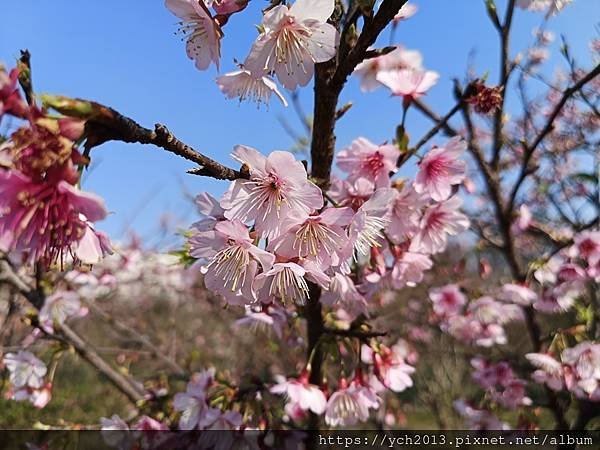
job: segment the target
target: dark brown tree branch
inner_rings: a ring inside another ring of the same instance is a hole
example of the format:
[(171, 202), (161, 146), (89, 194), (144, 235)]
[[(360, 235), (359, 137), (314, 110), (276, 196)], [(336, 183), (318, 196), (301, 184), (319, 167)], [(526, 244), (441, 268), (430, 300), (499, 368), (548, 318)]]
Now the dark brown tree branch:
[(347, 329), (349, 330), (339, 329), (325, 328), (324, 330), (325, 334), (328, 334), (336, 336), (357, 338), (358, 339), (365, 340), (370, 338), (387, 336), (389, 334), (386, 332), (379, 332), (363, 331), (355, 329)]
[(326, 190), (329, 185), (336, 139), (334, 131), (338, 99), (348, 77), (354, 70), (357, 65), (365, 59), (368, 50), (383, 30), (390, 22), (407, 0), (384, 0), (373, 18), (365, 17), (365, 24), (353, 47), (347, 47), (346, 38), (348, 27), (354, 24), (350, 21), (342, 33), (343, 40), (340, 45), (341, 49), (347, 48), (347, 52), (340, 51), (339, 62), (335, 59), (315, 65), (315, 90), (314, 121), (311, 148), (311, 160), (312, 166), (311, 173), (317, 184)]
[(143, 388), (132, 381), (110, 366), (92, 347), (89, 343), (88, 343), (66, 324), (62, 324), (59, 330), (59, 336), (64, 337), (65, 341), (74, 348), (77, 353), (85, 360), (98, 370), (102, 374), (132, 402), (138, 406), (145, 400), (145, 392)]
[(104, 143), (113, 140), (131, 143), (152, 144), (195, 163), (201, 167), (191, 170), (189, 173), (225, 180), (232, 180), (249, 177), (248, 171), (243, 168), (238, 171), (229, 168), (198, 152), (178, 139), (163, 124), (156, 124), (153, 131), (143, 127), (130, 118), (109, 107), (87, 100), (50, 95), (42, 95), (42, 102), (48, 108), (52, 108), (67, 116), (79, 118), (85, 121), (85, 156), (89, 155), (91, 149)]
[(416, 152), (431, 139), (441, 130), (447, 126), (448, 122), (461, 108), (464, 100), (461, 97), (457, 102), (453, 108), (444, 116), (435, 121), (436, 122), (435, 126), (428, 131), (417, 143), (413, 148)]
[(491, 166), (497, 170), (500, 157), (500, 153), (503, 146), (503, 137), (502, 133), (503, 127), (503, 119), (504, 109), (507, 87), (512, 69), (509, 53), (510, 33), (515, 6), (515, 0), (509, 0), (505, 14), (504, 22), (498, 30), (501, 42), (499, 86), (502, 87), (502, 98), (500, 107), (496, 111), (494, 118), (494, 132), (492, 156), (492, 161)]
[(86, 150), (110, 140), (117, 140), (131, 143), (152, 144), (188, 160), (196, 163), (202, 167), (188, 171), (188, 173), (210, 177), (223, 180), (233, 180), (241, 178), (248, 178), (248, 172), (243, 170), (238, 171), (229, 168), (198, 152), (178, 139), (163, 124), (156, 124), (154, 131), (144, 128), (131, 119), (108, 107), (108, 111), (91, 119), (86, 122)]
[(31, 53), (26, 49), (20, 51), (20, 56), (18, 60), (17, 64), (19, 71), (19, 83), (25, 95), (26, 100), (29, 105), (33, 105), (35, 102), (35, 98), (33, 92), (33, 85), (31, 73)]
[[(351, 33), (360, 14), (358, 2), (352, 4), (341, 34), (342, 38), (337, 58), (315, 65), (314, 112), (311, 145), (311, 174), (315, 182), (325, 192), (329, 187), (336, 140), (335, 125), (338, 118), (337, 107), (339, 97), (348, 77), (359, 63), (365, 59), (368, 50), (383, 30), (392, 20), (407, 0), (384, 0), (374, 17), (365, 17), (365, 22), (362, 30), (355, 43)], [(319, 344), (324, 333), (324, 324), (320, 299), (321, 290), (317, 285), (310, 283), (310, 297), (304, 310), (307, 325), (308, 345), (307, 350), (311, 363), (310, 383), (319, 385), (322, 380), (322, 365), (324, 358), (323, 350)], [(316, 430), (319, 430), (319, 417), (311, 413), (309, 424), (309, 429), (316, 431), (308, 434), (306, 445), (308, 449), (318, 448)], [(353, 46), (350, 42), (351, 37)]]
[[(443, 123), (443, 118), (436, 113), (427, 105), (423, 101), (419, 99), (413, 99), (412, 106), (418, 110), (436, 124)], [(447, 136), (451, 137), (459, 135), (459, 132), (447, 123), (447, 122), (442, 124), (441, 129)]]

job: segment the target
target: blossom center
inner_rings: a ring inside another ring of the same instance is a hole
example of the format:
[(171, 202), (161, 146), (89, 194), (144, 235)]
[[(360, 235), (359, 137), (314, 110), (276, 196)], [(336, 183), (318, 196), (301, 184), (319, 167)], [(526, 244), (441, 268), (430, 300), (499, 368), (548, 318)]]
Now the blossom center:
[(304, 304), (309, 297), (309, 289), (306, 281), (303, 276), (296, 273), (289, 267), (285, 267), (276, 274), (275, 274), (271, 283), (269, 294), (280, 298), (284, 304), (288, 301), (291, 301), (300, 304)]
[(425, 168), (428, 178), (437, 178), (441, 177), (448, 176), (448, 167), (446, 159), (442, 158), (436, 158), (429, 162), (428, 162)]
[(355, 243), (355, 249), (357, 254), (368, 255), (371, 248), (374, 247), (381, 247), (380, 241), (384, 236), (381, 231), (388, 223), (387, 219), (371, 216), (367, 216), (365, 219), (364, 225), (357, 237)]
[(214, 256), (213, 261), (209, 264), (208, 268), (214, 268), (215, 274), (223, 280), (226, 288), (230, 289), (233, 293), (239, 289), (246, 277), (247, 269), (249, 267), (250, 259), (249, 253), (242, 245), (233, 243), (233, 244), (220, 251)]
[(378, 150), (376, 152), (368, 156), (364, 162), (363, 167), (372, 173), (379, 173), (384, 167), (383, 156)]
[(298, 23), (294, 17), (288, 16), (278, 33), (274, 50), (277, 63), (283, 64), (288, 74), (292, 76), (298, 66), (304, 73), (307, 73), (307, 69), (304, 64), (307, 56), (311, 59), (310, 63), (313, 63), (311, 55), (307, 48), (307, 40), (313, 34), (309, 28)]
[(318, 220), (308, 220), (296, 231), (293, 248), (298, 250), (298, 256), (309, 255), (316, 256), (320, 250), (324, 250), (327, 254), (331, 254), (335, 252), (338, 246), (339, 234), (328, 227), (324, 226)]

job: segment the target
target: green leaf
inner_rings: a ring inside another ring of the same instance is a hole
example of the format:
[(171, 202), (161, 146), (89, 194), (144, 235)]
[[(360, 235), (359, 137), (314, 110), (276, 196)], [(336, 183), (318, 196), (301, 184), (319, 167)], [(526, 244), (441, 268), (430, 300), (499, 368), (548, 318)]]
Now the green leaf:
[(409, 139), (409, 137), (405, 130), (405, 128), (401, 125), (399, 125), (396, 130), (396, 144), (402, 153), (404, 153), (408, 151)]
[(97, 111), (96, 105), (92, 102), (84, 100), (70, 98), (65, 96), (48, 94), (42, 94), (40, 98), (44, 107), (47, 108), (51, 108), (67, 116), (87, 119), (94, 116)]
[(197, 260), (197, 259), (189, 255), (189, 247), (186, 245), (183, 249), (175, 250), (168, 253), (179, 258), (179, 263), (185, 267), (189, 267), (193, 265)]
[(571, 178), (576, 181), (587, 182), (594, 183), (592, 184), (597, 184), (598, 182), (598, 178), (597, 174), (593, 173), (589, 173), (582, 172), (571, 175)]

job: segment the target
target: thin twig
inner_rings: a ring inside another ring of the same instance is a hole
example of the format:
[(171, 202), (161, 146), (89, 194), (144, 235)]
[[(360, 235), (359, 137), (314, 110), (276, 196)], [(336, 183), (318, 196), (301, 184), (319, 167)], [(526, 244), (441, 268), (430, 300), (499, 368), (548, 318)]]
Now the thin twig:
[(157, 358), (168, 366), (179, 376), (187, 376), (187, 373), (184, 368), (168, 357), (156, 346), (151, 342), (149, 338), (139, 333), (132, 327), (121, 322), (100, 308), (93, 302), (86, 302), (87, 305), (92, 312), (97, 315), (103, 320), (111, 325), (118, 331), (123, 334), (127, 335), (137, 343), (148, 349), (151, 355)]
[(567, 101), (586, 84), (600, 74), (600, 63), (595, 68), (573, 85), (565, 90), (563, 95), (552, 111), (547, 120), (545, 125), (532, 143), (524, 149), (523, 158), (519, 175), (510, 194), (507, 209), (512, 210), (517, 196), (521, 186), (530, 173), (530, 169), (529, 164), (536, 150), (540, 144), (554, 128), (554, 122), (561, 112)]
[[(145, 396), (145, 390), (111, 367), (88, 343), (66, 324), (62, 324), (60, 327), (56, 327), (55, 334), (48, 335), (48, 337), (64, 342), (73, 347), (80, 356), (87, 361), (110, 380), (112, 384), (116, 387), (131, 400), (134, 404), (138, 404), (144, 400)], [(3, 259), (0, 262), (0, 281), (12, 285), (38, 310), (38, 305), (43, 304), (44, 299), (40, 297), (40, 293), (19, 275), (16, 272), (7, 260)]]

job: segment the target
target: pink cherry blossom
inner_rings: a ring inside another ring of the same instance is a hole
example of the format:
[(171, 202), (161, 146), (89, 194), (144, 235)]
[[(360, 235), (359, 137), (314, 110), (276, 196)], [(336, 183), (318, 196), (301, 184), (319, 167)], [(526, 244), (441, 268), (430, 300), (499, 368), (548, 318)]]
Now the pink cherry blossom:
[(404, 97), (405, 101), (408, 101), (422, 97), (432, 86), (436, 84), (440, 74), (433, 71), (414, 70), (408, 69), (400, 70), (389, 70), (377, 72), (376, 79), (391, 90), (392, 95)]
[(194, 223), (191, 227), (193, 231), (208, 231), (213, 230), (215, 225), (218, 221), (225, 220), (224, 214), (225, 210), (220, 206), (219, 201), (207, 193), (202, 193), (195, 197), (195, 203), (198, 211), (202, 218), (202, 219)]
[(9, 372), (9, 380), (12, 386), (16, 388), (27, 388), (40, 389), (44, 384), (44, 377), (47, 372), (47, 367), (43, 362), (30, 352), (22, 350), (16, 353), (8, 353), (4, 355), (3, 362)]
[(206, 70), (213, 62), (219, 69), (220, 49), (220, 41), (222, 36), (222, 32), (219, 25), (212, 17), (204, 1), (200, 0), (165, 0), (165, 6), (176, 16), (182, 20), (179, 31), (184, 37), (186, 41), (186, 51), (189, 58), (195, 61), (196, 67), (200, 70)]
[(570, 250), (570, 254), (574, 257), (579, 257), (585, 260), (589, 266), (594, 266), (600, 259), (600, 231), (584, 231), (574, 236), (573, 240), (575, 244)]
[(484, 389), (488, 389), (498, 385), (505, 386), (511, 383), (514, 378), (514, 374), (509, 364), (504, 361), (494, 364), (480, 357), (476, 357), (471, 360), (471, 365), (475, 370), (472, 374), (473, 380), (479, 384)]
[(167, 431), (169, 430), (168, 426), (148, 416), (144, 415), (137, 420), (132, 426), (132, 430), (147, 431)]
[(489, 348), (495, 345), (505, 345), (507, 341), (506, 331), (502, 325), (497, 323), (487, 323), (477, 322), (481, 328), (478, 334), (474, 336), (473, 343), (478, 346)]
[(101, 417), (100, 422), (101, 430), (112, 431), (124, 431), (129, 430), (129, 427), (125, 421), (116, 414), (109, 418)]
[(377, 353), (372, 350), (369, 346), (365, 345), (361, 346), (361, 358), (364, 363), (373, 365), (375, 374), (384, 387), (395, 392), (401, 392), (412, 386), (413, 382), (409, 375), (415, 372), (415, 368), (407, 363), (405, 359), (407, 355), (406, 350), (401, 341), (390, 348), (382, 345)]
[(390, 211), (391, 203), (395, 196), (395, 190), (390, 188), (381, 188), (376, 191), (369, 200), (360, 207), (354, 216), (349, 230), (350, 242), (354, 250), (355, 257), (361, 255), (365, 256), (369, 255), (372, 247), (381, 247), (381, 242), (384, 238), (383, 231), (386, 226), (390, 223)]
[(361, 79), (360, 87), (363, 92), (372, 91), (383, 85), (376, 79), (377, 75), (380, 71), (409, 69), (412, 70), (422, 70), (422, 56), (420, 52), (415, 50), (407, 50), (399, 46), (391, 52), (374, 58), (370, 58), (357, 65), (353, 73)]
[(203, 429), (215, 421), (220, 414), (219, 410), (214, 408), (210, 408), (207, 402), (207, 391), (213, 381), (214, 371), (206, 371), (194, 374), (187, 386), (186, 392), (182, 393), (177, 393), (174, 397), (174, 410), (181, 412), (181, 416), (179, 420), (179, 425), (180, 429), (184, 430)]
[(332, 181), (328, 195), (341, 206), (347, 206), (357, 210), (371, 197), (375, 190), (375, 187), (373, 182), (365, 178), (360, 178), (351, 183), (346, 180), (342, 180), (336, 177), (332, 177)]
[(499, 389), (492, 389), (490, 394), (492, 399), (505, 408), (512, 410), (516, 409), (521, 406), (528, 406), (532, 404), (532, 400), (526, 395), (526, 381), (519, 379), (511, 379), (506, 385)]
[(287, 317), (284, 309), (279, 307), (275, 304), (269, 306), (261, 311), (254, 311), (251, 309), (247, 308), (245, 316), (234, 323), (238, 326), (248, 326), (253, 330), (272, 331), (277, 337), (281, 339), (283, 335), (283, 328), (287, 323)]
[(80, 178), (75, 165), (84, 162), (73, 141), (78, 138), (82, 131), (81, 122), (76, 120), (77, 126), (73, 127), (73, 119), (56, 119), (48, 116), (34, 108), (29, 115), (29, 122), (15, 131), (10, 137), (10, 147), (12, 163), (11, 167), (29, 177), (34, 181), (46, 181), (56, 183), (60, 180), (64, 180), (75, 185)]
[(40, 388), (35, 389), (30, 387), (24, 387), (10, 392), (10, 399), (17, 401), (28, 401), (35, 407), (39, 409), (44, 408), (50, 401), (52, 397), (52, 383), (48, 383)]
[(427, 207), (419, 225), (419, 230), (411, 242), (410, 251), (427, 253), (432, 254), (443, 251), (447, 247), (448, 236), (453, 236), (465, 230), (469, 227), (469, 219), (459, 211), (462, 201), (458, 196), (454, 196), (449, 199), (438, 204)]
[(123, 433), (129, 431), (129, 426), (122, 418), (115, 414), (109, 418), (103, 417), (100, 420), (100, 426), (102, 438), (107, 445), (114, 448), (123, 449), (130, 449), (133, 445), (133, 437), (128, 433)]
[(521, 307), (511, 304), (501, 303), (488, 296), (484, 296), (475, 300), (468, 304), (467, 311), (463, 314), (458, 314), (447, 317), (443, 317), (440, 325), (441, 329), (456, 338), (465, 343), (486, 347), (490, 347), (494, 345), (504, 345), (507, 341), (506, 333), (503, 326), (509, 322), (523, 319), (523, 315)]
[(256, 230), (261, 237), (272, 239), (277, 237), (291, 225), (303, 222), (314, 210), (320, 209), (323, 205), (323, 197), (320, 189), (307, 179), (307, 173), (301, 162), (296, 160), (290, 152), (276, 151), (265, 157), (253, 148), (242, 146), (237, 146), (233, 155), (235, 159), (248, 166), (250, 171), (250, 180), (236, 180), (222, 199), (221, 206), (226, 210), (225, 215), (230, 220), (238, 219), (245, 223), (254, 219)]
[(400, 9), (400, 10), (394, 17), (393, 22), (396, 26), (400, 21), (405, 20), (415, 15), (419, 8), (413, 3), (406, 2)]
[(54, 324), (61, 325), (70, 317), (77, 316), (81, 317), (87, 314), (88, 311), (86, 307), (82, 305), (77, 293), (70, 291), (59, 292), (47, 297), (39, 314), (39, 321), (45, 331), (49, 333), (54, 333)]
[(308, 217), (303, 223), (293, 226), (277, 239), (272, 242), (270, 246), (276, 254), (289, 258), (313, 257), (322, 268), (326, 269), (333, 266), (339, 266), (343, 261), (343, 250), (347, 244), (348, 238), (345, 229), (351, 222), (354, 212), (349, 208), (327, 208), (318, 215)]
[(509, 283), (502, 286), (502, 292), (500, 298), (501, 300), (523, 306), (527, 306), (531, 305), (536, 302), (538, 298), (537, 294), (527, 287), (522, 285), (514, 284)]
[(340, 168), (349, 174), (348, 181), (353, 182), (360, 178), (365, 178), (374, 182), (375, 188), (388, 187), (390, 184), (390, 173), (395, 172), (397, 159), (400, 155), (399, 149), (394, 145), (375, 145), (367, 139), (362, 137), (353, 141), (349, 147), (340, 151), (337, 156), (337, 163)]
[(279, 299), (284, 305), (290, 302), (303, 305), (309, 297), (309, 287), (307, 281), (308, 272), (305, 267), (293, 262), (275, 263), (271, 269), (261, 274), (256, 277), (256, 284), (261, 291), (260, 298), (266, 302), (269, 299)]
[(433, 266), (433, 262), (429, 255), (407, 251), (402, 253), (401, 256), (395, 259), (391, 275), (392, 279), (392, 283), (395, 288), (399, 289), (405, 286), (413, 287), (422, 281), (424, 272), (432, 268)]
[(78, 246), (78, 242), (85, 237), (89, 227), (88, 221), (94, 222), (103, 219), (107, 213), (102, 199), (93, 194), (82, 192), (65, 181), (60, 181), (56, 184), (44, 182), (35, 183), (30, 178), (15, 170), (0, 171), (0, 249), (24, 251), (28, 253), (30, 262), (40, 260), (47, 264), (63, 258), (69, 254), (74, 255)]
[(369, 408), (373, 408), (378, 407), (378, 403), (374, 401), (373, 397), (369, 391), (364, 387), (357, 384), (353, 383), (348, 386), (346, 381), (342, 380), (338, 389), (332, 394), (327, 403), (327, 407), (325, 413), (325, 421), (327, 425), (334, 427), (346, 427), (353, 426), (360, 422), (364, 422), (368, 420), (369, 416)]
[(483, 296), (471, 302), (468, 306), (468, 312), (472, 314), (479, 321), (484, 324), (497, 324), (502, 325), (517, 320), (522, 320), (523, 318), (522, 309), (517, 306), (498, 302), (494, 298), (487, 296)]
[(293, 90), (300, 86), (305, 86), (311, 80), (314, 70), (314, 64), (330, 60), (335, 54), (339, 39), (339, 34), (335, 27), (327, 22), (334, 10), (334, 0), (298, 0), (291, 5), (278, 5), (270, 9), (265, 13), (261, 27), (262, 32), (254, 43), (245, 63), (245, 67), (255, 76), (262, 76), (273, 71), (281, 84), (289, 90)]
[(466, 142), (459, 137), (454, 137), (442, 147), (436, 147), (429, 151), (419, 163), (419, 170), (416, 176), (414, 188), (417, 193), (428, 193), (434, 201), (443, 201), (449, 198), (452, 192), (452, 186), (461, 183), (465, 177), (466, 163), (459, 159), (466, 148)]
[[(484, 326), (477, 320), (470, 316), (456, 315), (451, 320), (442, 322), (440, 328), (445, 332), (462, 342), (466, 343), (481, 342), (480, 338), (483, 334)], [(490, 341), (488, 332), (488, 338), (484, 343), (490, 346), (496, 343), (501, 344), (506, 342), (505, 334), (503, 328), (499, 327), (493, 339)]]
[(248, 99), (260, 105), (261, 103), (268, 104), (272, 93), (282, 102), (284, 106), (287, 106), (287, 101), (278, 89), (276, 84), (267, 76), (254, 76), (247, 70), (242, 67), (239, 70), (225, 74), (217, 78), (217, 84), (223, 93), (229, 98), (239, 98), (240, 102)]
[(433, 309), (436, 314), (445, 317), (451, 317), (460, 313), (463, 309), (467, 302), (467, 298), (456, 284), (452, 284), (439, 288), (431, 289), (429, 292), (429, 297), (433, 304)]
[(568, 283), (563, 283), (563, 284), (545, 289), (532, 306), (537, 310), (547, 313), (557, 313), (569, 310), (575, 303), (576, 298), (581, 295), (581, 289)]
[(517, 229), (521, 232), (527, 230), (531, 226), (532, 222), (532, 216), (531, 212), (527, 206), (524, 204), (519, 207), (519, 211), (518, 218), (516, 222)]
[(600, 344), (596, 344), (588, 341), (584, 341), (571, 348), (564, 350), (562, 354), (562, 361), (565, 366), (565, 383), (568, 389), (573, 392), (580, 398), (588, 399), (592, 401), (600, 401)]
[[(209, 241), (213, 246), (214, 254), (206, 267), (204, 281), (207, 288), (222, 295), (230, 304), (250, 303), (255, 302), (256, 298), (252, 286), (260, 265), (263, 271), (270, 270), (275, 259), (273, 255), (255, 246), (246, 226), (235, 219), (234, 221), (221, 221), (216, 224), (214, 233), (210, 232), (198, 233), (197, 238), (202, 235), (208, 235), (213, 239)], [(198, 243), (198, 239), (191, 242), (192, 248), (192, 254), (194, 254), (194, 243)]]
[(216, 0), (212, 2), (212, 6), (215, 11), (218, 15), (230, 15), (245, 9), (248, 4), (249, 0)]
[(537, 383), (544, 384), (554, 391), (561, 391), (564, 387), (564, 381), (563, 368), (562, 364), (550, 355), (542, 353), (529, 353), (524, 356), (537, 370), (533, 372), (532, 377)]
[(92, 223), (88, 220), (84, 214), (80, 214), (79, 219), (86, 225), (84, 234), (78, 242), (74, 249), (74, 257), (75, 261), (83, 264), (90, 265), (96, 264), (107, 255), (113, 255), (113, 250), (112, 245), (108, 236), (104, 233), (95, 229)]
[(457, 400), (452, 404), (459, 415), (466, 419), (466, 422), (469, 429), (474, 430), (509, 430), (510, 428), (508, 424), (499, 420), (494, 414), (487, 410), (483, 409), (479, 409), (462, 400)]
[(536, 28), (532, 29), (532, 35), (543, 45), (548, 45), (554, 41), (555, 40), (555, 36), (553, 32), (545, 29), (543, 27), (541, 28)]
[(580, 281), (583, 281), (586, 277), (586, 273), (584, 269), (578, 265), (573, 263), (567, 263), (562, 265), (557, 273), (557, 278), (560, 283), (569, 282), (575, 284)]
[(559, 269), (564, 261), (562, 254), (557, 254), (544, 263), (541, 267), (534, 272), (534, 276), (537, 281), (542, 285), (546, 286), (555, 284), (557, 280), (556, 274)]
[(558, 13), (565, 7), (573, 1), (571, 0), (517, 0), (516, 5), (521, 8), (536, 12), (547, 11), (546, 17), (553, 15)]
[(401, 243), (413, 237), (418, 230), (420, 221), (422, 215), (421, 210), (428, 202), (427, 196), (416, 192), (412, 185), (406, 184), (402, 189), (395, 197), (391, 211), (390, 222), (386, 229), (386, 233), (393, 242), (397, 243)]
[(319, 387), (308, 382), (308, 375), (304, 373), (297, 379), (292, 378), (286, 379), (282, 377), (278, 379), (278, 383), (270, 388), (270, 392), (279, 395), (286, 395), (289, 403), (296, 405), (304, 411), (311, 411), (316, 414), (322, 414), (325, 410), (327, 403), (325, 396)]
[(328, 289), (322, 292), (320, 299), (323, 304), (335, 307), (338, 318), (345, 317), (350, 321), (361, 315), (368, 316), (367, 302), (363, 295), (359, 292), (352, 279), (348, 276), (338, 272), (332, 276)]

